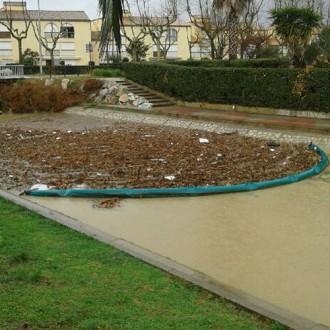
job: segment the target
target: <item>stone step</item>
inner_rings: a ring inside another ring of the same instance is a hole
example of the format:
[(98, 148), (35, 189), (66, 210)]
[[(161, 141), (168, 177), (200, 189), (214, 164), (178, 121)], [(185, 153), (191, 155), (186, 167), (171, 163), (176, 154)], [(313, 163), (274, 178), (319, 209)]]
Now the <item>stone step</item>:
[(127, 80), (117, 80), (116, 82), (127, 88), (129, 92), (133, 93), (137, 95), (145, 98), (148, 102), (152, 103), (154, 107), (162, 107), (174, 105), (174, 103), (151, 92), (147, 89), (145, 89), (142, 87), (138, 86), (126, 81)]

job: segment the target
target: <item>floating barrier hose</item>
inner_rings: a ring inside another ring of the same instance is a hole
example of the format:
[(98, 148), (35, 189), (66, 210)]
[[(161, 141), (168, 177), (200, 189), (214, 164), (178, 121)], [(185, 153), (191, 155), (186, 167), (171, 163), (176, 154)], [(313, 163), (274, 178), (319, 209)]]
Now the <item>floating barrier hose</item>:
[(327, 156), (319, 147), (314, 144), (310, 144), (310, 147), (321, 156), (321, 161), (317, 165), (306, 171), (278, 179), (271, 180), (260, 182), (253, 182), (228, 186), (214, 186), (192, 187), (164, 188), (146, 188), (130, 189), (126, 188), (122, 189), (87, 189), (43, 190), (31, 190), (25, 191), (26, 194), (31, 196), (64, 197), (133, 197), (138, 198), (143, 197), (188, 196), (194, 196), (223, 193), (248, 191), (283, 185), (299, 181), (318, 174), (327, 166), (329, 162)]

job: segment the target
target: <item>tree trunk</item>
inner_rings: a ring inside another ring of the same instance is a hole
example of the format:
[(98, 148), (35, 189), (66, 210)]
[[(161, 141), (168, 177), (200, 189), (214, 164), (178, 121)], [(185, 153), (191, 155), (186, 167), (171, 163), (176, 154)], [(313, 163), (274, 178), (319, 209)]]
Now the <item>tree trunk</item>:
[(233, 60), (237, 59), (237, 52), (238, 46), (237, 48), (238, 40), (238, 18), (236, 14), (232, 9), (229, 15), (228, 25), (229, 31), (229, 60)]
[(157, 59), (160, 60), (161, 58), (161, 52), (160, 45), (160, 41), (158, 38), (157, 43)]
[(49, 70), (50, 74), (50, 78), (52, 77), (54, 66), (54, 50), (53, 48), (50, 52), (51, 63), (50, 64), (50, 72)]
[(19, 60), (19, 64), (23, 65), (21, 64), (23, 64), (23, 59), (22, 44), (22, 39), (17, 39), (18, 43)]
[(211, 53), (211, 59), (214, 60), (216, 58), (215, 49), (214, 39), (210, 39)]

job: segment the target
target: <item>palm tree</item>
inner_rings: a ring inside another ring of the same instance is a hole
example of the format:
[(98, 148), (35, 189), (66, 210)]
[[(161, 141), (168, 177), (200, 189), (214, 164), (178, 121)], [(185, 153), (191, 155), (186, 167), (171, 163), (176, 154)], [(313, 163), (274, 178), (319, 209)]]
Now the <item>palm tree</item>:
[(312, 37), (312, 33), (314, 29), (320, 26), (321, 16), (316, 13), (310, 8), (287, 7), (271, 10), (271, 18), (273, 21), (272, 26), (274, 26), (276, 33), (288, 47), (289, 53), (294, 61), (298, 63), (303, 59), (304, 53)]
[(213, 4), (216, 9), (219, 10), (223, 9), (227, 11), (228, 15), (228, 22), (229, 44), (229, 59), (237, 59), (238, 41), (238, 21), (240, 16), (250, 0), (214, 0)]
[(101, 27), (100, 40), (100, 50), (108, 46), (109, 38), (112, 32), (119, 51), (121, 47), (121, 39), (120, 28), (123, 23), (123, 16), (124, 0), (99, 0), (99, 5), (98, 5), (101, 15), (102, 23)]

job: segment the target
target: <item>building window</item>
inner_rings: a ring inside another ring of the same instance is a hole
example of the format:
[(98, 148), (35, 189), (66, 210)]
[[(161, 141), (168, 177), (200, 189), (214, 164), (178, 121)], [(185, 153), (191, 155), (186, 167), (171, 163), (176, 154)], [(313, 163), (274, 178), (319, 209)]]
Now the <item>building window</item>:
[[(60, 55), (60, 50), (54, 49), (53, 52), (53, 56), (55, 57), (59, 57)], [(45, 53), (46, 56), (50, 56), (51, 55), (50, 51), (46, 50)]]
[[(75, 43), (57, 43), (53, 53), (54, 57), (59, 57), (63, 59), (68, 59), (68, 58), (76, 55), (76, 50)], [(46, 53), (45, 51), (46, 56), (50, 56), (50, 52), (46, 50)], [(49, 43), (49, 44), (50, 49), (53, 45), (54, 44)]]
[(12, 43), (10, 42), (0, 42), (0, 55), (9, 56), (13, 55), (12, 54)]
[(57, 37), (59, 33), (58, 27), (53, 23), (50, 23), (46, 25), (44, 31), (46, 40), (47, 39), (53, 39)]
[(167, 36), (167, 40), (168, 40), (170, 44), (175, 43), (177, 40), (177, 34), (178, 34), (176, 30), (174, 29), (170, 29), (169, 31), (168, 29)]
[(1, 24), (0, 25), (0, 39), (10, 39), (11, 37), (11, 35), (9, 31), (6, 27)]
[(61, 43), (60, 45), (61, 53), (61, 57), (65, 58), (71, 56), (75, 56), (75, 43)]
[[(154, 58), (158, 58), (158, 51), (157, 50), (153, 50), (153, 56)], [(165, 56), (164, 51), (162, 50), (160, 50), (160, 58), (162, 58), (162, 60)]]
[(69, 24), (66, 24), (61, 26), (60, 33), (62, 38), (74, 38), (75, 36), (74, 28), (73, 26)]

